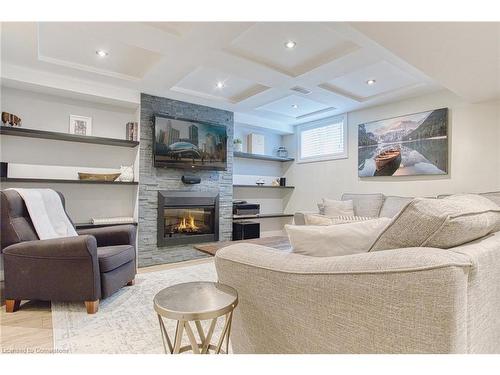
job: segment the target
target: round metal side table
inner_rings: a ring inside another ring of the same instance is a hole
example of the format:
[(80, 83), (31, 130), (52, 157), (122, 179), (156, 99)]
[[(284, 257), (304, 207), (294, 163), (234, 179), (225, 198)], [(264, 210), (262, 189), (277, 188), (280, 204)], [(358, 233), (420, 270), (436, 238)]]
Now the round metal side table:
[[(191, 351), (196, 354), (209, 354), (211, 351), (216, 354), (228, 352), (230, 334), (233, 311), (238, 303), (238, 296), (236, 290), (226, 285), (214, 282), (189, 282), (175, 285), (165, 288), (154, 296), (154, 308), (158, 315), (164, 348), (166, 353), (175, 354)], [(173, 343), (168, 335), (163, 318), (171, 319), (177, 321)], [(224, 317), (224, 326), (216, 344), (211, 343), (218, 318)], [(190, 345), (181, 346), (184, 330), (189, 340)], [(208, 331), (204, 332), (201, 321), (210, 320)], [(191, 323), (194, 322), (200, 341), (196, 339)], [(225, 351), (221, 349), (225, 340)]]

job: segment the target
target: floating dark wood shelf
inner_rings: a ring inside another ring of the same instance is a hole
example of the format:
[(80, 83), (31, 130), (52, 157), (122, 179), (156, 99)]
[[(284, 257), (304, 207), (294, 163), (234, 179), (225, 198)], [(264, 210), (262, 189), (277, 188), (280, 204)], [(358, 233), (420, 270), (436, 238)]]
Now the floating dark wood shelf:
[(282, 189), (293, 189), (296, 187), (292, 186), (282, 186), (264, 185), (256, 185), (258, 184), (252, 185), (236, 184), (232, 186), (236, 188), (263, 188)]
[(234, 157), (241, 158), (253, 159), (271, 161), (285, 162), (294, 161), (294, 158), (286, 158), (268, 155), (253, 154), (249, 153), (239, 152), (235, 151), (234, 153)]
[(276, 213), (274, 214), (268, 214), (248, 215), (233, 215), (233, 220), (250, 219), (260, 219), (275, 218), (279, 218), (292, 217), (295, 215), (293, 214)]
[(137, 226), (137, 222), (134, 222), (130, 223), (110, 223), (102, 224), (82, 223), (76, 223), (74, 224), (76, 229), (85, 229), (96, 228), (113, 226), (122, 225), (132, 225)]
[(77, 135), (58, 132), (47, 131), (15, 127), (1, 126), (0, 129), (0, 134), (5, 135), (34, 138), (55, 140), (62, 141), (85, 143), (133, 148), (139, 145), (140, 142), (120, 139), (101, 137)]
[(53, 183), (76, 184), (96, 184), (119, 185), (138, 185), (138, 182), (134, 181), (130, 182), (114, 181), (91, 181), (93, 180), (59, 179), (25, 178), (8, 178), (2, 177), (0, 180), (1, 182), (36, 183)]

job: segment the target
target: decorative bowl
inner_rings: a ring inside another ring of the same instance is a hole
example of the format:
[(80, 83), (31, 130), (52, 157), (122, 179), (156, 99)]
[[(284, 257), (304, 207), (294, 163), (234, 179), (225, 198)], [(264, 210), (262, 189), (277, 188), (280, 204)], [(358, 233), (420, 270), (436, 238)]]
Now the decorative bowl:
[(110, 173), (106, 174), (92, 173), (86, 173), (78, 172), (78, 175), (80, 180), (99, 181), (114, 181), (119, 177), (121, 173)]

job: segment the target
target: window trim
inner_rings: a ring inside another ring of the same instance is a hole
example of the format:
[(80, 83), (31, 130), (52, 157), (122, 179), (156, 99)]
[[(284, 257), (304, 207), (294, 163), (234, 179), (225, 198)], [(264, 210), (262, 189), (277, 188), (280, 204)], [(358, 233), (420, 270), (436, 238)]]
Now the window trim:
[[(333, 160), (346, 159), (348, 158), (348, 138), (347, 113), (341, 115), (330, 117), (314, 121), (297, 125), (295, 135), (296, 133), (297, 159), (297, 164), (309, 163)], [(340, 153), (332, 154), (325, 155), (316, 157), (302, 158), (301, 151), (301, 131), (317, 128), (328, 125), (339, 120), (341, 118), (343, 125), (343, 134), (344, 152)]]

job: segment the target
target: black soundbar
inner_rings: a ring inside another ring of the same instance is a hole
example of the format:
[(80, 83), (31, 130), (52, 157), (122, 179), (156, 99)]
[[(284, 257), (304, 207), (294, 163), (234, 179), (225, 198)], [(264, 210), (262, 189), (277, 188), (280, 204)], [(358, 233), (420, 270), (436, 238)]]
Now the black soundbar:
[(183, 175), (181, 178), (181, 181), (185, 184), (198, 184), (201, 182), (201, 178), (196, 176)]

